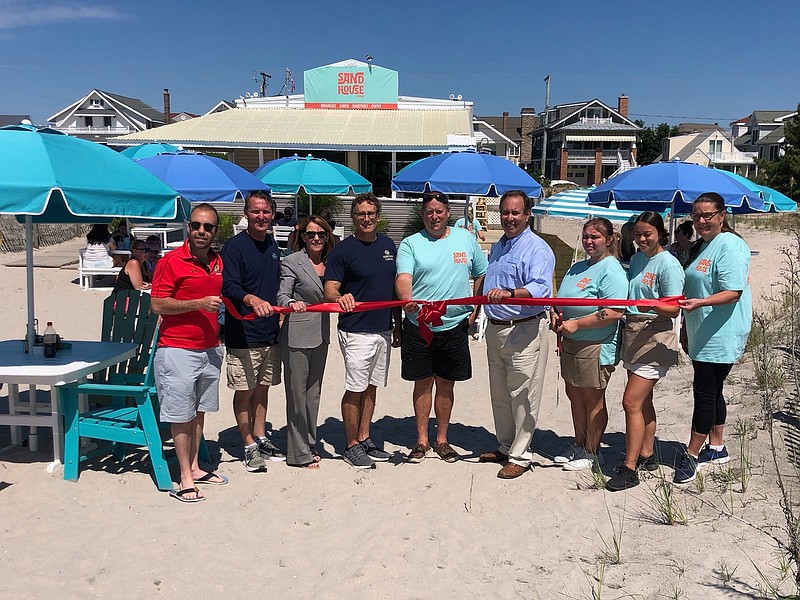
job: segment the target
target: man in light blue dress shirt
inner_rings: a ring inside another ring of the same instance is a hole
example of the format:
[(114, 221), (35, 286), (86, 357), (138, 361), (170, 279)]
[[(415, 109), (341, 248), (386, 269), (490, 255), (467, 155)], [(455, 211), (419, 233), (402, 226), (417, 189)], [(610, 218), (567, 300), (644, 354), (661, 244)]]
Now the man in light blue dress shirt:
[(498, 446), (496, 451), (480, 455), (480, 462), (506, 463), (497, 474), (500, 479), (517, 478), (530, 468), (532, 459), (531, 445), (537, 421), (544, 381), (549, 346), (548, 333), (547, 307), (496, 304), (503, 299), (551, 297), (555, 259), (549, 246), (528, 228), (532, 201), (523, 191), (507, 191), (500, 200), (501, 223), (505, 234), (492, 248), (483, 286), (489, 302), (484, 308), (489, 321), (486, 334), (491, 399)]

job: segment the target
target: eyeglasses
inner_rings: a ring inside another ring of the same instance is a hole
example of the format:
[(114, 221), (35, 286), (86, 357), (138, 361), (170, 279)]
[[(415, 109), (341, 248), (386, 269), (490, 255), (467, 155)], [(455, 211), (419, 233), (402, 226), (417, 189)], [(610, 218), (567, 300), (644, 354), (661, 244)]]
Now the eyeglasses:
[(216, 229), (217, 225), (208, 223), (202, 223), (193, 221), (189, 223), (191, 231), (199, 231), (202, 226), (204, 231), (208, 233), (212, 233)]
[(701, 221), (699, 220), (710, 221), (714, 217), (722, 212), (724, 212), (720, 210), (716, 211), (701, 213), (691, 213), (690, 216), (693, 221)]
[(139, 247), (135, 248), (131, 248), (131, 252), (142, 252), (144, 253), (150, 251), (147, 249), (142, 247)]
[(158, 248), (152, 247), (148, 247), (145, 251), (144, 249), (145, 252), (152, 253), (160, 253), (160, 249)]
[(307, 230), (301, 233), (303, 236), (309, 239), (318, 238), (322, 240), (326, 239), (328, 237), (328, 233), (324, 231), (311, 231)]
[(377, 211), (367, 211), (363, 212), (358, 212), (354, 213), (354, 216), (358, 218), (373, 218), (377, 216)]

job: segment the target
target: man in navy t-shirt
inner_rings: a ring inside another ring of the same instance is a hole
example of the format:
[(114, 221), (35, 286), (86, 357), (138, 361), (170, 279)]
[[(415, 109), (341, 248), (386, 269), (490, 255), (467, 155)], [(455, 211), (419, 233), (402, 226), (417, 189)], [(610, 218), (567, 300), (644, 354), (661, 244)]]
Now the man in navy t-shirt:
[(355, 233), (334, 246), (327, 259), (324, 290), (326, 302), (337, 302), (345, 313), (339, 316), (338, 337), (345, 363), (345, 391), (342, 401), (342, 413), (346, 438), (344, 460), (356, 468), (367, 469), (375, 467), (375, 461), (388, 461), (391, 455), (378, 447), (370, 437), (370, 426), (375, 407), (377, 387), (387, 386), (390, 355), (390, 348), (399, 346), (401, 321), (399, 309), (388, 309), (360, 312), (352, 312), (356, 302), (393, 300), (394, 290), (396, 248), (391, 239), (376, 230), (381, 208), (380, 201), (371, 192), (357, 196), (350, 207)]
[(255, 313), (259, 318), (251, 320), (238, 320), (227, 314), (225, 332), (228, 387), (234, 390), (234, 411), (238, 428), (245, 446), (245, 466), (248, 472), (262, 472), (266, 470), (264, 458), (275, 461), (285, 460), (285, 456), (267, 439), (265, 427), (269, 386), (280, 384), (280, 358), (277, 345), (279, 329), (279, 319), (272, 306), (276, 301), (280, 273), (279, 250), (273, 238), (267, 232), (271, 225), (275, 207), (274, 201), (267, 192), (256, 191), (249, 194), (245, 203), (244, 213), (248, 223), (248, 228), (226, 242), (221, 252), (225, 263), (231, 267), (223, 273), (222, 295), (229, 298), (240, 315)]

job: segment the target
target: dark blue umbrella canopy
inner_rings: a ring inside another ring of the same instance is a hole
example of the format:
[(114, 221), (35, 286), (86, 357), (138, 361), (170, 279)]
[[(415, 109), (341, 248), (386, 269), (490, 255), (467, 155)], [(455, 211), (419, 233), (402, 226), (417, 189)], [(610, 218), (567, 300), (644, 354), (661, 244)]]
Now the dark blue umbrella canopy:
[(508, 190), (522, 190), (532, 197), (540, 197), (542, 193), (541, 185), (517, 165), (501, 157), (469, 150), (461, 152), (449, 152), (421, 159), (410, 164), (396, 174), (392, 181), (392, 189), (396, 191), (419, 193), (434, 191), (450, 194), (499, 197)]
[(704, 193), (714, 192), (722, 196), (727, 207), (734, 213), (760, 212), (764, 210), (764, 201), (760, 196), (723, 172), (696, 164), (677, 161), (669, 161), (635, 168), (612, 177), (589, 193), (587, 202), (607, 207), (614, 200), (618, 209), (640, 211), (649, 210), (662, 211), (669, 210), (674, 214), (689, 214), (694, 200)]
[(197, 153), (181, 152), (179, 153), (164, 153), (136, 161), (136, 164), (144, 168), (192, 202), (227, 202), (245, 199), (248, 192), (257, 190), (270, 191), (269, 186), (241, 167), (230, 161)]

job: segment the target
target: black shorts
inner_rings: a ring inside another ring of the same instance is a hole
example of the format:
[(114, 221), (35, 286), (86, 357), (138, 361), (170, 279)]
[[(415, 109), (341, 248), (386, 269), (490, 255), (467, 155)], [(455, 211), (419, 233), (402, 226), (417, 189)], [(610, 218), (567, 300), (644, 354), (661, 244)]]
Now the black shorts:
[(402, 323), (403, 329), (401, 341), (401, 378), (408, 381), (419, 381), (435, 375), (450, 381), (464, 381), (470, 379), (472, 374), (468, 337), (468, 322), (466, 318), (454, 328), (439, 332), (433, 332), (433, 339), (428, 346), (418, 331), (418, 327), (405, 318)]

